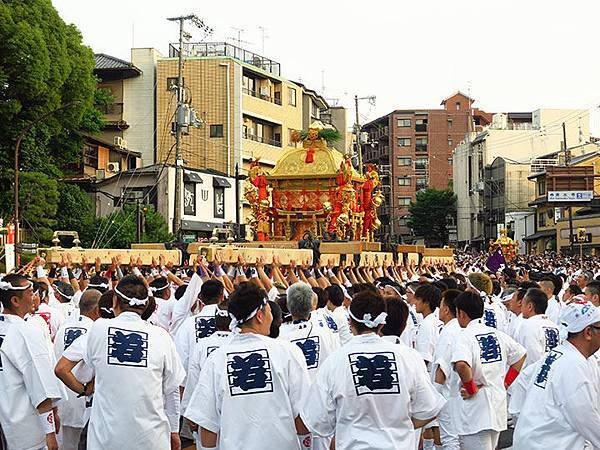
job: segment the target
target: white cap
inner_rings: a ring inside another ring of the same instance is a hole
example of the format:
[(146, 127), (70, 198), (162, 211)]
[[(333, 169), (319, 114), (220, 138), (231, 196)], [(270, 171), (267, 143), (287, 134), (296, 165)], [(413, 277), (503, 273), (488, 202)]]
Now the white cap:
[(566, 305), (561, 314), (560, 320), (561, 322), (569, 333), (576, 333), (580, 332), (590, 325), (600, 322), (600, 309), (596, 308), (591, 302), (583, 301), (576, 301)]

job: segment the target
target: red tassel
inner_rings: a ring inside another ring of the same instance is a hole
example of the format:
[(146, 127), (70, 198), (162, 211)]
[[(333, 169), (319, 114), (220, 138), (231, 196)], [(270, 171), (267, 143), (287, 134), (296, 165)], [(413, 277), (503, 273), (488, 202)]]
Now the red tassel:
[(313, 148), (308, 148), (307, 151), (305, 161), (305, 163), (313, 163), (314, 161), (314, 157), (315, 149)]

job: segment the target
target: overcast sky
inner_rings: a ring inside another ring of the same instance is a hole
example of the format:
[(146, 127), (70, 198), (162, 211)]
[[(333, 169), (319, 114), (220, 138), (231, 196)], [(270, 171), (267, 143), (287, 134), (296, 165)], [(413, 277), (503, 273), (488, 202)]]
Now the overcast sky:
[[(529, 111), (542, 107), (567, 108), (587, 108), (600, 103), (600, 59), (598, 55), (598, 23), (600, 19), (600, 1), (590, 0), (513, 0), (491, 1), (452, 0), (406, 1), (307, 0), (296, 2), (267, 0), (243, 1), (232, 0), (208, 1), (105, 0), (96, 2), (85, 0), (51, 0), (64, 20), (75, 25), (81, 30), (86, 44), (94, 50), (129, 60), (130, 47), (155, 47), (166, 55), (169, 43), (177, 39), (177, 26), (165, 18), (193, 12), (214, 28), (214, 35), (206, 40), (213, 41), (239, 37), (236, 28), (241, 29), (242, 46), (260, 54), (264, 48), (260, 27), (267, 28), (263, 55), (281, 63), (282, 75), (288, 79), (299, 80), (320, 92), (324, 81), (326, 99), (338, 99), (344, 106), (353, 108), (352, 96), (376, 95), (376, 106), (361, 102), (361, 123), (397, 108), (436, 108), (441, 100), (457, 90), (470, 93), (477, 102), (473, 105), (488, 111)], [(188, 30), (198, 39), (201, 35), (189, 25)]]

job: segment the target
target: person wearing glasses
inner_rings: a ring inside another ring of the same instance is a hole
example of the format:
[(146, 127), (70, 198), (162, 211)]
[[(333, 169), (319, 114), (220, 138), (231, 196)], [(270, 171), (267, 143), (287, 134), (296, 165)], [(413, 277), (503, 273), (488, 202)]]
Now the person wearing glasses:
[(561, 321), (565, 326), (568, 334), (565, 342), (549, 352), (529, 370), (531, 374), (525, 386), (525, 399), (520, 411), (513, 439), (513, 450), (533, 450), (554, 448), (578, 450), (583, 449), (587, 442), (594, 448), (600, 448), (600, 412), (598, 398), (598, 362), (593, 356), (600, 347), (600, 310), (589, 302), (574, 302), (565, 306), (561, 315)]

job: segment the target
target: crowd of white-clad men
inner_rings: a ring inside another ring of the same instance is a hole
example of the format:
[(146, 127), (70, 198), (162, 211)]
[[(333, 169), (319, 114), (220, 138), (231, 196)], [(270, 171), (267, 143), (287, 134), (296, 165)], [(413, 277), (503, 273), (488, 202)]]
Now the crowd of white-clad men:
[(210, 264), (200, 257), (184, 267), (170, 267), (161, 260), (146, 268), (134, 261), (124, 264), (116, 258), (111, 266), (66, 260), (52, 267), (39, 258), (0, 279), (0, 446), (1, 450), (74, 449), (180, 449), (182, 439), (194, 440), (197, 449), (432, 449), (495, 450), (501, 431), (514, 427), (512, 449), (600, 449), (599, 370), (600, 322), (600, 265), (591, 258), (580, 266), (576, 260), (549, 255), (520, 259), (493, 272), (486, 268), (484, 255), (459, 254), (454, 263), (413, 264), (355, 267), (353, 263), (311, 267), (305, 264), (282, 266), (277, 260), (225, 265), (217, 260)]

